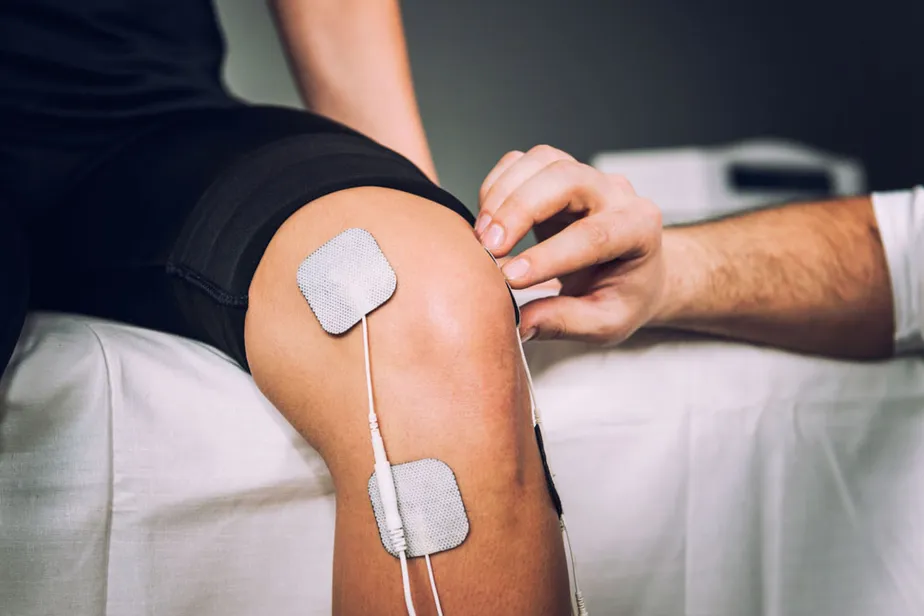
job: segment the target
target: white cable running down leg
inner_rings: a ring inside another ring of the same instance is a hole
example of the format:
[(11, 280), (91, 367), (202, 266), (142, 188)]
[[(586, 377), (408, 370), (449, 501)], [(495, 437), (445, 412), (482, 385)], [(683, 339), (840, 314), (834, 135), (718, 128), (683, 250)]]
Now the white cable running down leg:
[(410, 586), (406, 553), (405, 551), (401, 551), (399, 555), (401, 566), (402, 578), (406, 607), (408, 612), (408, 616), (416, 616), (413, 601), (411, 594)]
[(517, 335), (519, 351), (527, 379), (528, 391), (530, 401), (532, 421), (534, 425), (539, 424), (541, 429), (541, 418), (536, 398), (534, 392), (534, 386), (527, 360), (523, 343), (518, 333)]
[(416, 616), (410, 586), (406, 552), (407, 546), (402, 522), (397, 504), (397, 496), (391, 469), (380, 432), (373, 397), (367, 317), (362, 316), (365, 373), (369, 406), (369, 423), (375, 463), (377, 481), (389, 532), (393, 547), (399, 554), (404, 594), (408, 616)]
[(370, 428), (378, 430), (378, 424), (377, 415), (375, 410), (371, 376), (370, 348), (368, 334), (368, 329), (367, 316), (362, 316), (362, 326), (364, 353), (365, 376), (366, 381), (369, 411), (369, 418)]
[[(589, 616), (589, 612), (584, 601), (583, 595), (580, 589), (577, 577), (576, 564), (564, 516), (563, 513), (559, 519), (563, 540), (566, 546), (569, 559), (571, 575), (574, 585), (574, 597), (578, 616)], [(544, 436), (544, 429), (541, 417), (541, 412), (535, 394), (533, 381), (521, 337), (517, 334), (518, 345), (526, 376), (532, 416), (534, 424)], [(554, 482), (555, 475), (550, 463), (546, 460), (550, 474)], [(545, 457), (548, 458), (548, 452)]]
[(443, 616), (441, 605), (435, 582), (431, 560), (429, 554), (426, 554), (425, 556), (432, 592), (437, 610), (438, 616)]
[(571, 568), (575, 592), (574, 597), (578, 612), (578, 616), (589, 616), (589, 612), (587, 608), (577, 579), (576, 564), (564, 515), (560, 516), (560, 525), (564, 541), (567, 547)]

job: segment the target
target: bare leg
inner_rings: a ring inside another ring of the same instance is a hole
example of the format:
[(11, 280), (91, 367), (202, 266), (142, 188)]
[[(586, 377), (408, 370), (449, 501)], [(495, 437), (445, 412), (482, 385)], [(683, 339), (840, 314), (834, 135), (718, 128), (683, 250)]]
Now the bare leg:
[[(529, 418), (528, 397), (518, 353), (512, 306), (501, 276), (464, 221), (450, 211), (412, 195), (380, 188), (357, 188), (329, 195), (301, 209), (278, 231), (264, 255), (251, 286), (245, 336), (248, 359), (257, 385), (324, 458), (333, 476), (337, 497), (333, 601), (335, 615), (405, 614), (399, 564), (381, 545), (366, 488), (373, 466), (368, 426), (361, 328), (357, 327), (341, 337), (328, 336), (321, 328), (295, 284), (296, 267), (309, 253), (345, 228), (360, 227), (372, 232), (397, 273), (398, 288), (391, 300), (369, 317), (374, 389), (381, 427), (392, 464), (428, 457), (443, 459), (455, 471), (471, 524), (470, 536), (460, 548), (434, 556), (432, 561), (444, 611), (450, 615), (479, 614), (563, 615), (570, 612), (567, 573), (556, 517), (547, 490)], [(435, 613), (423, 559), (411, 559), (411, 583), (419, 615)]]

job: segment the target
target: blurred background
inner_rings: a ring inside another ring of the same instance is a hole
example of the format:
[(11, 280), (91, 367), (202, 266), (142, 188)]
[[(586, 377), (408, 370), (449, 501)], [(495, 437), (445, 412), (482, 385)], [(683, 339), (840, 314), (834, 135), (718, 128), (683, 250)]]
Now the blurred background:
[[(715, 144), (766, 136), (790, 139), (862, 160), (870, 190), (908, 187), (924, 180), (924, 7), (920, 0), (732, 2), (713, 0), (467, 0), (461, 1), (403, 0), (404, 19), (419, 102), (443, 185), (474, 209), (482, 177), (504, 152), (547, 142), (586, 160), (599, 151)], [(216, 0), (230, 50), (225, 76), (231, 89), (249, 100), (296, 106), (300, 105), (264, 1)]]

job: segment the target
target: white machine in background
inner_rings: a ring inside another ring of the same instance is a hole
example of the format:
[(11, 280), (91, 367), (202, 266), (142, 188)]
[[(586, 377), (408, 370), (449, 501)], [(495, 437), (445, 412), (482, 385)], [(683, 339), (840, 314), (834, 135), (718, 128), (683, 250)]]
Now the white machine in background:
[(772, 204), (800, 200), (859, 194), (865, 191), (865, 172), (859, 161), (838, 156), (795, 143), (777, 140), (754, 140), (720, 147), (680, 148), (600, 153), (590, 161), (593, 166), (607, 173), (618, 173), (628, 178), (639, 194), (654, 201), (661, 208), (665, 225), (681, 224), (713, 218)]

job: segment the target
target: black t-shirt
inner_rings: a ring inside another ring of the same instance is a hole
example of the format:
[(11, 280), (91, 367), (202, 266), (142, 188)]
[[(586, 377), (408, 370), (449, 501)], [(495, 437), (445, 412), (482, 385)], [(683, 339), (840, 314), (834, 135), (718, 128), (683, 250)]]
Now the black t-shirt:
[(113, 126), (175, 110), (233, 104), (222, 86), (221, 71), (224, 47), (211, 0), (0, 0), (0, 126), (7, 135), (0, 135), (0, 142), (12, 137), (42, 140), (35, 130), (44, 133), (58, 128), (67, 132), (70, 127)]
[(241, 105), (224, 91), (221, 76), (224, 45), (211, 0), (0, 0), (0, 211), (9, 206), (30, 216), (66, 199), (68, 187), (137, 134), (153, 129), (187, 111)]

